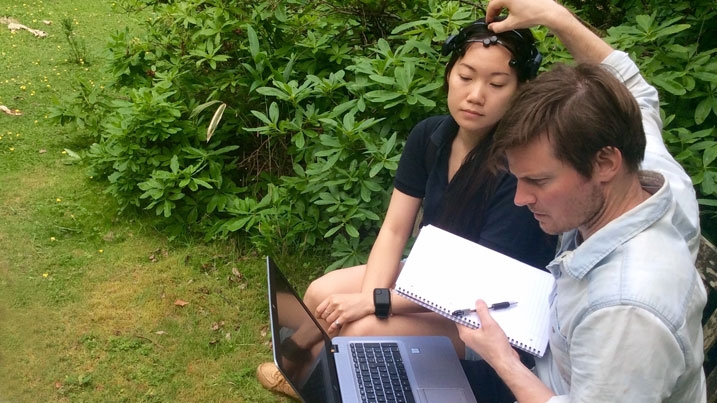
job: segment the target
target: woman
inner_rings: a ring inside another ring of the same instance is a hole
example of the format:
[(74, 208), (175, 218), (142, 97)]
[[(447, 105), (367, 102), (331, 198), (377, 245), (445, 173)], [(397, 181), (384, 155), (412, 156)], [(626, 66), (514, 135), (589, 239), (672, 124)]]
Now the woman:
[[(444, 335), (450, 337), (460, 358), (466, 357), (466, 349), (459, 337), (454, 323), (395, 294), (391, 296), (390, 317), (381, 319), (385, 304), (375, 307), (373, 290), (392, 287), (401, 269), (401, 261), (419, 211), (423, 207), (422, 225), (431, 224), (542, 269), (554, 256), (556, 238), (544, 235), (528, 209), (513, 204), (516, 184), (515, 178), (504, 171), (495, 171), (497, 161), (491, 160), (490, 151), (494, 129), (508, 108), (512, 97), (521, 83), (536, 76), (541, 59), (530, 30), (510, 31), (498, 34), (488, 30), (485, 20), (481, 19), (465, 27), (445, 42), (442, 53), (451, 56), (446, 68), (445, 83), (449, 115), (431, 117), (417, 124), (409, 136), (396, 173), (393, 192), (385, 218), (366, 264), (330, 272), (311, 283), (303, 299), (330, 335)], [(265, 386), (276, 390), (264, 381), (271, 367), (263, 364), (258, 371), (258, 376)]]

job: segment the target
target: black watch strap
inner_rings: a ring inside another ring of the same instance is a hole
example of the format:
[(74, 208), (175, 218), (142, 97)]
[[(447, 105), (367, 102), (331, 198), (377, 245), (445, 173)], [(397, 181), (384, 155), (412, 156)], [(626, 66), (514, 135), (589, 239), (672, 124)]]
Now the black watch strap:
[(386, 288), (375, 288), (373, 297), (374, 301), (375, 312), (375, 316), (380, 319), (384, 319), (388, 318), (390, 314), (391, 302), (391, 298), (390, 289)]

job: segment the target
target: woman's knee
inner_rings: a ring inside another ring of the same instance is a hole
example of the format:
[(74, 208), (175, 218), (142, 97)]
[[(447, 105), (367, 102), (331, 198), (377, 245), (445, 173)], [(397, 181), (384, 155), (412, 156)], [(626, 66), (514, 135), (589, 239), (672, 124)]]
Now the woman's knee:
[(323, 301), (332, 294), (360, 292), (365, 266), (358, 266), (337, 270), (327, 273), (311, 282), (306, 291), (304, 297), (304, 302), (310, 309), (314, 310)]
[(376, 321), (377, 319), (371, 315), (358, 320), (357, 320), (346, 325), (341, 329), (340, 336), (367, 336), (378, 335), (382, 333), (380, 330), (377, 334), (378, 329)]
[(329, 295), (330, 290), (329, 286), (330, 284), (326, 281), (325, 276), (319, 278), (312, 281), (309, 285), (306, 291), (303, 299), (305, 303), (310, 310), (315, 310), (320, 303)]

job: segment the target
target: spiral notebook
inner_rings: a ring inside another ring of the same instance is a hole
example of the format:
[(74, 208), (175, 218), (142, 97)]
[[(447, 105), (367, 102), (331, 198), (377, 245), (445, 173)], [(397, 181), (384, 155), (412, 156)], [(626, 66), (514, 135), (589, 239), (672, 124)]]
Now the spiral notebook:
[(480, 328), (480, 322), (475, 312), (462, 316), (453, 315), (454, 311), (475, 307), (475, 300), (482, 299), (489, 305), (500, 302), (509, 301), (518, 303), (508, 308), (491, 311), (491, 315), (502, 328), (513, 346), (537, 356), (542, 357), (547, 347), (550, 325), (549, 301), (555, 280), (550, 273), (538, 269), (478, 244), (433, 226), (429, 225), (422, 228), (396, 281), (395, 292), (454, 321), (473, 328)]

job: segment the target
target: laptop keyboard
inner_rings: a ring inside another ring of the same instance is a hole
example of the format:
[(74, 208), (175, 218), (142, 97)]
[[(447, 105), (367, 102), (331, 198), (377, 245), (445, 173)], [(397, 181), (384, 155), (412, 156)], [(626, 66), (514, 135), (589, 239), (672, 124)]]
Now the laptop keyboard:
[(397, 343), (389, 342), (375, 342), (371, 343), (350, 343), (350, 346), (360, 390), (362, 401), (368, 403), (374, 402), (381, 403), (410, 403), (415, 402)]

